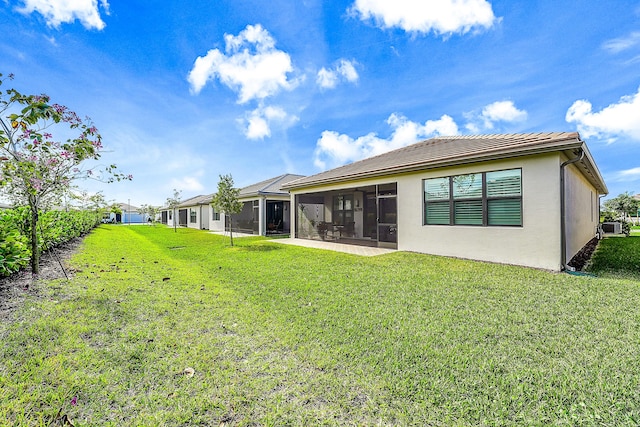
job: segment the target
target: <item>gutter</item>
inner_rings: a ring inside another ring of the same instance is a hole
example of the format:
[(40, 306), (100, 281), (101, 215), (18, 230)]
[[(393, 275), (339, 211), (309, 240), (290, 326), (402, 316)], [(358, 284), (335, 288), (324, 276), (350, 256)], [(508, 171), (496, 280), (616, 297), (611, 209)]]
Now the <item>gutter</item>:
[(575, 158), (567, 160), (560, 165), (560, 204), (561, 226), (561, 271), (565, 271), (568, 269), (566, 257), (566, 248), (567, 244), (566, 240), (566, 228), (565, 183), (565, 168), (569, 165), (581, 161), (586, 153), (581, 146), (579, 149), (579, 154)]

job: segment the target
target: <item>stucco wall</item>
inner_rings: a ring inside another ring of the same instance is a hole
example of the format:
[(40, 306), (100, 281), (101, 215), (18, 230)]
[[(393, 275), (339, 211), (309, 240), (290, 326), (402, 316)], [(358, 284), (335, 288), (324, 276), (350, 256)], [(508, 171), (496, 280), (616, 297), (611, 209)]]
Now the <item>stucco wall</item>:
[(570, 165), (565, 168), (565, 191), (566, 233), (567, 237), (566, 246), (566, 261), (569, 262), (574, 255), (590, 240), (594, 237), (596, 232), (599, 221), (598, 202), (599, 204), (597, 191), (584, 177), (574, 165)]
[(214, 209), (209, 205), (209, 216), (208, 214), (209, 222), (209, 230), (219, 232), (225, 231), (225, 216), (223, 213), (219, 213), (219, 220), (214, 220)]
[[(187, 210), (187, 227), (189, 228), (200, 229), (200, 210), (199, 206), (190, 206), (192, 207), (182, 208)], [(191, 212), (195, 210), (196, 216), (196, 222), (194, 223), (191, 222)]]
[[(560, 198), (559, 175), (559, 155), (547, 155), (534, 157), (484, 163), (453, 168), (441, 169), (398, 177), (398, 249), (440, 255), (520, 265), (553, 270), (560, 270), (560, 223), (559, 202)], [(470, 173), (494, 171), (514, 168), (522, 168), (523, 227), (495, 227), (423, 225), (422, 183), (424, 179)]]

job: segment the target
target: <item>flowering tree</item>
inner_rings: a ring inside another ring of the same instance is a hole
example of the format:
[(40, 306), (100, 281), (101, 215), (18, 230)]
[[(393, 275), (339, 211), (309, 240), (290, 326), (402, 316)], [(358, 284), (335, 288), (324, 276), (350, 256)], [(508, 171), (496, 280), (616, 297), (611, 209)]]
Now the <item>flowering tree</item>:
[[(83, 178), (92, 178), (108, 182), (133, 179), (130, 175), (125, 175), (118, 173), (115, 165), (103, 166), (92, 168), (83, 168), (83, 163), (89, 160), (97, 160), (101, 157), (102, 141), (101, 136), (89, 118), (83, 120), (75, 113), (64, 106), (50, 102), (49, 96), (43, 95), (24, 95), (14, 89), (0, 91), (0, 191), (18, 204), (28, 205), (30, 212), (30, 229), (31, 263), (32, 273), (37, 275), (39, 260), (38, 237), (38, 223), (39, 215), (44, 208), (56, 203), (69, 189), (72, 181)], [(56, 141), (51, 132), (62, 129), (63, 133), (73, 132), (77, 135), (62, 142)], [(0, 75), (0, 86), (7, 80)]]

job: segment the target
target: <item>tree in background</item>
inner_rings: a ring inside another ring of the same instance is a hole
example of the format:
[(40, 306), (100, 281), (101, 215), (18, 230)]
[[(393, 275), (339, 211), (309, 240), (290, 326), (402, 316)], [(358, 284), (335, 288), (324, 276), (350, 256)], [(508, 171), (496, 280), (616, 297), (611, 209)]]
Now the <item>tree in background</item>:
[(232, 225), (231, 215), (242, 212), (243, 204), (238, 200), (239, 196), (239, 189), (234, 188), (234, 184), (232, 176), (230, 175), (220, 175), (220, 179), (217, 192), (213, 198), (211, 205), (217, 210), (221, 212), (225, 215), (225, 223), (228, 219), (229, 223), (230, 238), (231, 246), (233, 246)]
[[(31, 268), (34, 275), (39, 273), (38, 223), (40, 213), (49, 206), (57, 204), (69, 190), (72, 182), (84, 178), (92, 178), (107, 182), (133, 179), (130, 175), (119, 174), (115, 165), (85, 169), (82, 165), (91, 160), (97, 160), (101, 157), (102, 139), (97, 129), (89, 119), (81, 119), (76, 113), (61, 105), (50, 102), (50, 98), (45, 95), (23, 95), (15, 89), (9, 89), (5, 92), (0, 91), (0, 191), (18, 205), (27, 205), (30, 210), (30, 224)], [(75, 137), (62, 142), (56, 141), (51, 132), (59, 130), (65, 134), (77, 132)], [(0, 75), (0, 86), (7, 80)]]
[(150, 205), (144, 204), (139, 207), (137, 211), (140, 215), (144, 216), (143, 217), (143, 221), (145, 221), (145, 217), (147, 218), (146, 221), (152, 224), (155, 224), (156, 218), (157, 215), (160, 209), (161, 208)]
[(113, 203), (108, 209), (109, 212), (114, 214), (115, 215), (114, 222), (117, 222), (118, 215), (122, 216), (122, 210), (120, 206), (116, 203)]
[(640, 209), (640, 201), (634, 198), (629, 192), (625, 192), (614, 198), (605, 201), (604, 206), (605, 210), (612, 213), (620, 219), (626, 221), (628, 216), (637, 215), (638, 209)]
[(174, 232), (177, 232), (177, 228), (176, 207), (180, 204), (181, 200), (181, 192), (174, 188), (173, 193), (173, 197), (167, 198), (166, 203), (172, 213), (172, 219), (174, 227)]

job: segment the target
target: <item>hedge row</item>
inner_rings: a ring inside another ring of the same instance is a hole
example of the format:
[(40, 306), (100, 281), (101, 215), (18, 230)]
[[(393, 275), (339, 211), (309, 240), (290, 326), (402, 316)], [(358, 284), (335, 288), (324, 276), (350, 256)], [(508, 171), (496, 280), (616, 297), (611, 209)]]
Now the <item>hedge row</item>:
[[(31, 255), (31, 249), (29, 243), (30, 229), (29, 212), (28, 208), (16, 208), (12, 209), (0, 210), (0, 276), (7, 276), (28, 266)], [(99, 224), (102, 215), (94, 211), (48, 211), (40, 214), (40, 219), (38, 233), (38, 245), (41, 252), (66, 242), (76, 237), (82, 236)]]

